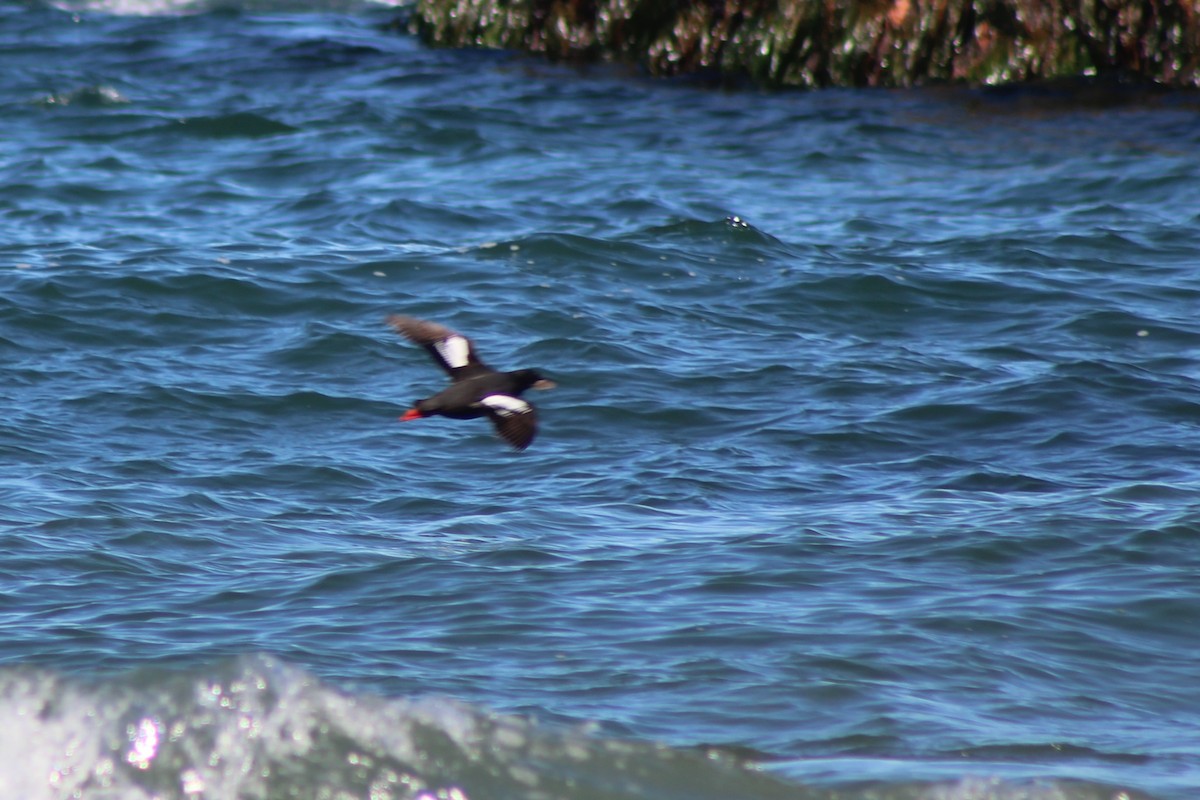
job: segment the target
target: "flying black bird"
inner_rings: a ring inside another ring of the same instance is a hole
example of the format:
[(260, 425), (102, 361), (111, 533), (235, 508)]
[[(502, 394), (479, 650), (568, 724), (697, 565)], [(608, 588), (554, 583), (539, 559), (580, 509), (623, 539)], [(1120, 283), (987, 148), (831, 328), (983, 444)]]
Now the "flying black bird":
[(501, 372), (489, 367), (478, 358), (473, 344), (468, 338), (438, 323), (401, 315), (391, 315), (386, 320), (395, 330), (413, 342), (422, 345), (450, 378), (451, 386), (426, 399), (416, 401), (413, 408), (399, 418), (404, 421), (439, 415), (455, 419), (470, 419), (486, 417), (493, 423), (499, 435), (517, 450), (525, 450), (534, 439), (537, 429), (537, 412), (531, 403), (520, 397), (528, 389), (550, 389), (557, 385), (532, 369)]

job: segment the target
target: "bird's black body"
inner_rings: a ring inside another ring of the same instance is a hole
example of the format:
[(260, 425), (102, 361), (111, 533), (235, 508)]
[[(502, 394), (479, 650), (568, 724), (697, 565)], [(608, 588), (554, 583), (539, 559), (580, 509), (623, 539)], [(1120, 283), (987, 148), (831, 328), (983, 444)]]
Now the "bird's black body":
[(487, 407), (480, 402), (487, 396), (497, 395), (519, 398), (522, 393), (544, 379), (536, 370), (521, 370), (509, 372), (494, 372), (463, 378), (441, 392), (429, 398), (417, 401), (413, 406), (424, 415), (438, 415), (458, 419), (472, 419), (488, 415)]
[(390, 325), (409, 340), (423, 346), (451, 379), (451, 385), (437, 394), (415, 402), (413, 408), (400, 419), (408, 420), (432, 416), (441, 416), (456, 419), (490, 418), (500, 436), (516, 449), (522, 450), (529, 446), (537, 432), (537, 412), (532, 404), (520, 397), (529, 388), (551, 388), (555, 385), (535, 370), (527, 369), (505, 372), (493, 370), (479, 359), (469, 339), (440, 324), (401, 315), (391, 315), (387, 320)]

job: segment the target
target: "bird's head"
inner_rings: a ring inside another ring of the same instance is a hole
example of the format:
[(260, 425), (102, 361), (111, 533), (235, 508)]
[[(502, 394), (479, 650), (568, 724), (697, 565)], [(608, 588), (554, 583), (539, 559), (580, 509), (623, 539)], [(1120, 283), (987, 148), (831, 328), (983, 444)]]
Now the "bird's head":
[(553, 381), (543, 376), (538, 370), (532, 369), (523, 369), (511, 373), (517, 380), (520, 386), (520, 390), (523, 391), (530, 388), (539, 390), (543, 390), (555, 388), (558, 385)]

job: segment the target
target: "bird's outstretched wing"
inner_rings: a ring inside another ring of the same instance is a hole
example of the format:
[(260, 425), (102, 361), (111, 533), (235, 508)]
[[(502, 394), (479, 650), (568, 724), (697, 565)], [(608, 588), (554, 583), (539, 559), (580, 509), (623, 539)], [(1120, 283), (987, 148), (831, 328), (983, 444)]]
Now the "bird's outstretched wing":
[(484, 396), (480, 402), (499, 435), (513, 447), (518, 450), (525, 450), (534, 439), (537, 431), (537, 415), (535, 407), (529, 402), (514, 396), (499, 394)]
[(466, 337), (441, 324), (403, 315), (390, 315), (387, 319), (388, 324), (407, 339), (424, 347), (453, 381), (459, 381), (491, 371), (478, 357), (471, 341)]

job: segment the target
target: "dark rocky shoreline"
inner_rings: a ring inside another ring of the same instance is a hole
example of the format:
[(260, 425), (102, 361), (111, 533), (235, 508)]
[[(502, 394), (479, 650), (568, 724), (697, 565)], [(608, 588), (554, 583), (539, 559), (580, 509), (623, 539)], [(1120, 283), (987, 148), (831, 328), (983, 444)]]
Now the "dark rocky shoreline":
[(501, 48), (543, 54), (554, 59), (578, 63), (605, 62), (632, 64), (655, 76), (695, 76), (721, 83), (747, 82), (764, 87), (901, 87), (948, 83), (978, 86), (1085, 77), (1176, 87), (1200, 86), (1200, 2), (1159, 0), (885, 0), (870, 2), (803, 0), (417, 0), (407, 26), (430, 45)]

